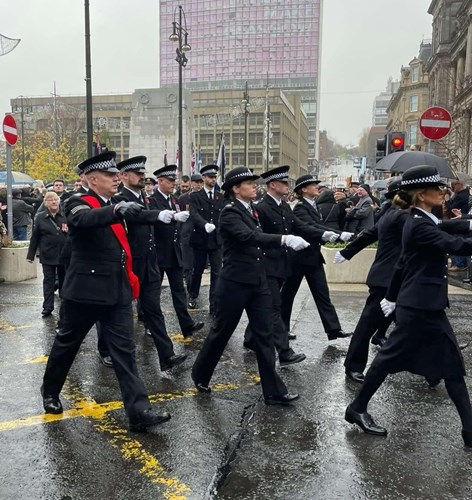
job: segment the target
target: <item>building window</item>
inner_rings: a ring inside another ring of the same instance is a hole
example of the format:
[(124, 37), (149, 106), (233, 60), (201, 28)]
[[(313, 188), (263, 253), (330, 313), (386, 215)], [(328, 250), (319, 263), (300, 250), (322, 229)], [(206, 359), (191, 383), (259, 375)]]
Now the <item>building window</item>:
[(417, 142), (418, 128), (418, 124), (416, 123), (412, 123), (408, 125), (408, 141), (410, 146), (415, 145)]
[(418, 110), (418, 96), (416, 95), (414, 96), (410, 96), (410, 112), (417, 112)]
[(412, 67), (411, 76), (412, 74), (412, 83), (415, 83), (419, 81), (419, 66), (414, 66), (416, 67)]

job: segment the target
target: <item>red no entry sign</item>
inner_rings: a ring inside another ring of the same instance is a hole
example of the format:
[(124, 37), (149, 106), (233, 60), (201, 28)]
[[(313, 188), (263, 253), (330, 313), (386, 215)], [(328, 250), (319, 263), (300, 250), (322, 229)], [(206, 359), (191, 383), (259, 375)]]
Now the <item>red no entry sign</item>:
[(18, 139), (18, 132), (16, 122), (12, 115), (5, 115), (3, 122), (3, 127), (2, 125), (3, 134), (8, 144), (11, 146), (15, 145)]
[(449, 112), (445, 109), (441, 107), (430, 107), (421, 116), (419, 123), (421, 133), (429, 140), (440, 140), (447, 136), (451, 129), (452, 125), (452, 118)]

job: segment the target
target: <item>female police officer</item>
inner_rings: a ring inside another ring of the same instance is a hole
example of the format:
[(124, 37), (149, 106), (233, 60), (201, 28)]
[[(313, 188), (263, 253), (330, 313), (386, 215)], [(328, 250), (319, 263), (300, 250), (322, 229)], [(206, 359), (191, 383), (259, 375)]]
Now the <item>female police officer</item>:
[(444, 310), (448, 306), (447, 287), (447, 254), (468, 255), (472, 254), (472, 239), (449, 235), (439, 230), (437, 218), (430, 212), (443, 201), (442, 183), (436, 167), (416, 166), (404, 173), (401, 186), (411, 197), (412, 209), (404, 227), (402, 242), (402, 254), (386, 296), (381, 305), (385, 315), (391, 314), (396, 307), (396, 327), (373, 361), (360, 392), (351, 404), (347, 407), (345, 417), (348, 422), (357, 424), (365, 432), (377, 435), (386, 435), (387, 430), (377, 425), (367, 411), (368, 403), (388, 374), (406, 370), (433, 379), (445, 379), (446, 388), (461, 418), (463, 439), (466, 446), (472, 447), (472, 410), (469, 395), (464, 379), (465, 371), (462, 356), (453, 331)]
[(299, 250), (309, 245), (303, 238), (291, 235), (277, 235), (263, 233), (259, 223), (257, 212), (250, 203), (256, 198), (256, 186), (254, 180), (259, 178), (244, 166), (229, 171), (222, 188), (228, 201), (220, 216), (220, 233), (223, 243), (223, 265), (216, 287), (215, 320), (192, 369), (192, 378), (199, 392), (210, 392), (209, 382), (229, 339), (236, 328), (245, 309), (253, 331), (257, 360), (265, 403), (271, 405), (285, 405), (299, 398), (298, 394), (290, 394), (275, 370), (275, 354), (271, 328), (271, 314), (272, 302), (263, 262), (263, 247), (274, 247), (285, 245), (295, 250)]

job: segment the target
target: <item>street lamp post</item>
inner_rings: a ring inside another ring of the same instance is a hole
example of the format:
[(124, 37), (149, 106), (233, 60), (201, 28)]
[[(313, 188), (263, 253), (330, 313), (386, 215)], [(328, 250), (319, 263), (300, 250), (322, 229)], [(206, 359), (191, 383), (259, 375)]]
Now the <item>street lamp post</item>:
[(176, 13), (177, 7), (174, 11), (173, 26), (173, 31), (169, 38), (169, 41), (178, 42), (178, 47), (176, 50), (176, 60), (179, 65), (179, 89), (178, 140), (179, 170), (183, 170), (184, 163), (183, 158), (183, 107), (182, 76), (183, 68), (187, 65), (188, 61), (185, 52), (192, 50), (188, 42), (188, 34), (185, 13), (181, 5), (179, 5), (179, 20), (176, 22)]
[(249, 151), (249, 129), (248, 125), (249, 111), (249, 105), (250, 107), (248, 88), (248, 83), (246, 80), (245, 85), (245, 90), (244, 90), (242, 103), (244, 107), (244, 166), (248, 167), (249, 163), (249, 157), (248, 159)]

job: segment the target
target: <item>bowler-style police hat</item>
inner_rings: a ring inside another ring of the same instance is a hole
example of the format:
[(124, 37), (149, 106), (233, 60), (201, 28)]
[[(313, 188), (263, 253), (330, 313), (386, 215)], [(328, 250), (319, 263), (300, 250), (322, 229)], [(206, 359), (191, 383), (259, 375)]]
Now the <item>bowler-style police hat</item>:
[(77, 169), (81, 169), (82, 173), (87, 174), (93, 171), (97, 171), (113, 173), (119, 173), (119, 171), (116, 167), (116, 161), (115, 163), (116, 153), (113, 151), (108, 151), (92, 157), (88, 159), (76, 166)]
[(200, 173), (203, 177), (205, 175), (207, 176), (216, 177), (220, 168), (216, 165), (212, 164), (211, 165), (207, 165), (203, 167), (200, 169)]
[(321, 181), (317, 179), (312, 175), (308, 174), (309, 175), (304, 175), (298, 178), (295, 183), (294, 191), (297, 192), (304, 187), (306, 187), (312, 184), (319, 184)]
[(424, 165), (416, 166), (409, 169), (403, 174), (401, 184), (402, 189), (411, 189), (427, 187), (445, 187), (446, 185), (441, 179), (438, 171), (436, 167)]
[(238, 167), (229, 171), (226, 175), (225, 181), (221, 187), (222, 190), (227, 191), (232, 187), (245, 181), (251, 180), (255, 180), (259, 178), (259, 176), (254, 174), (249, 168), (245, 167)]

